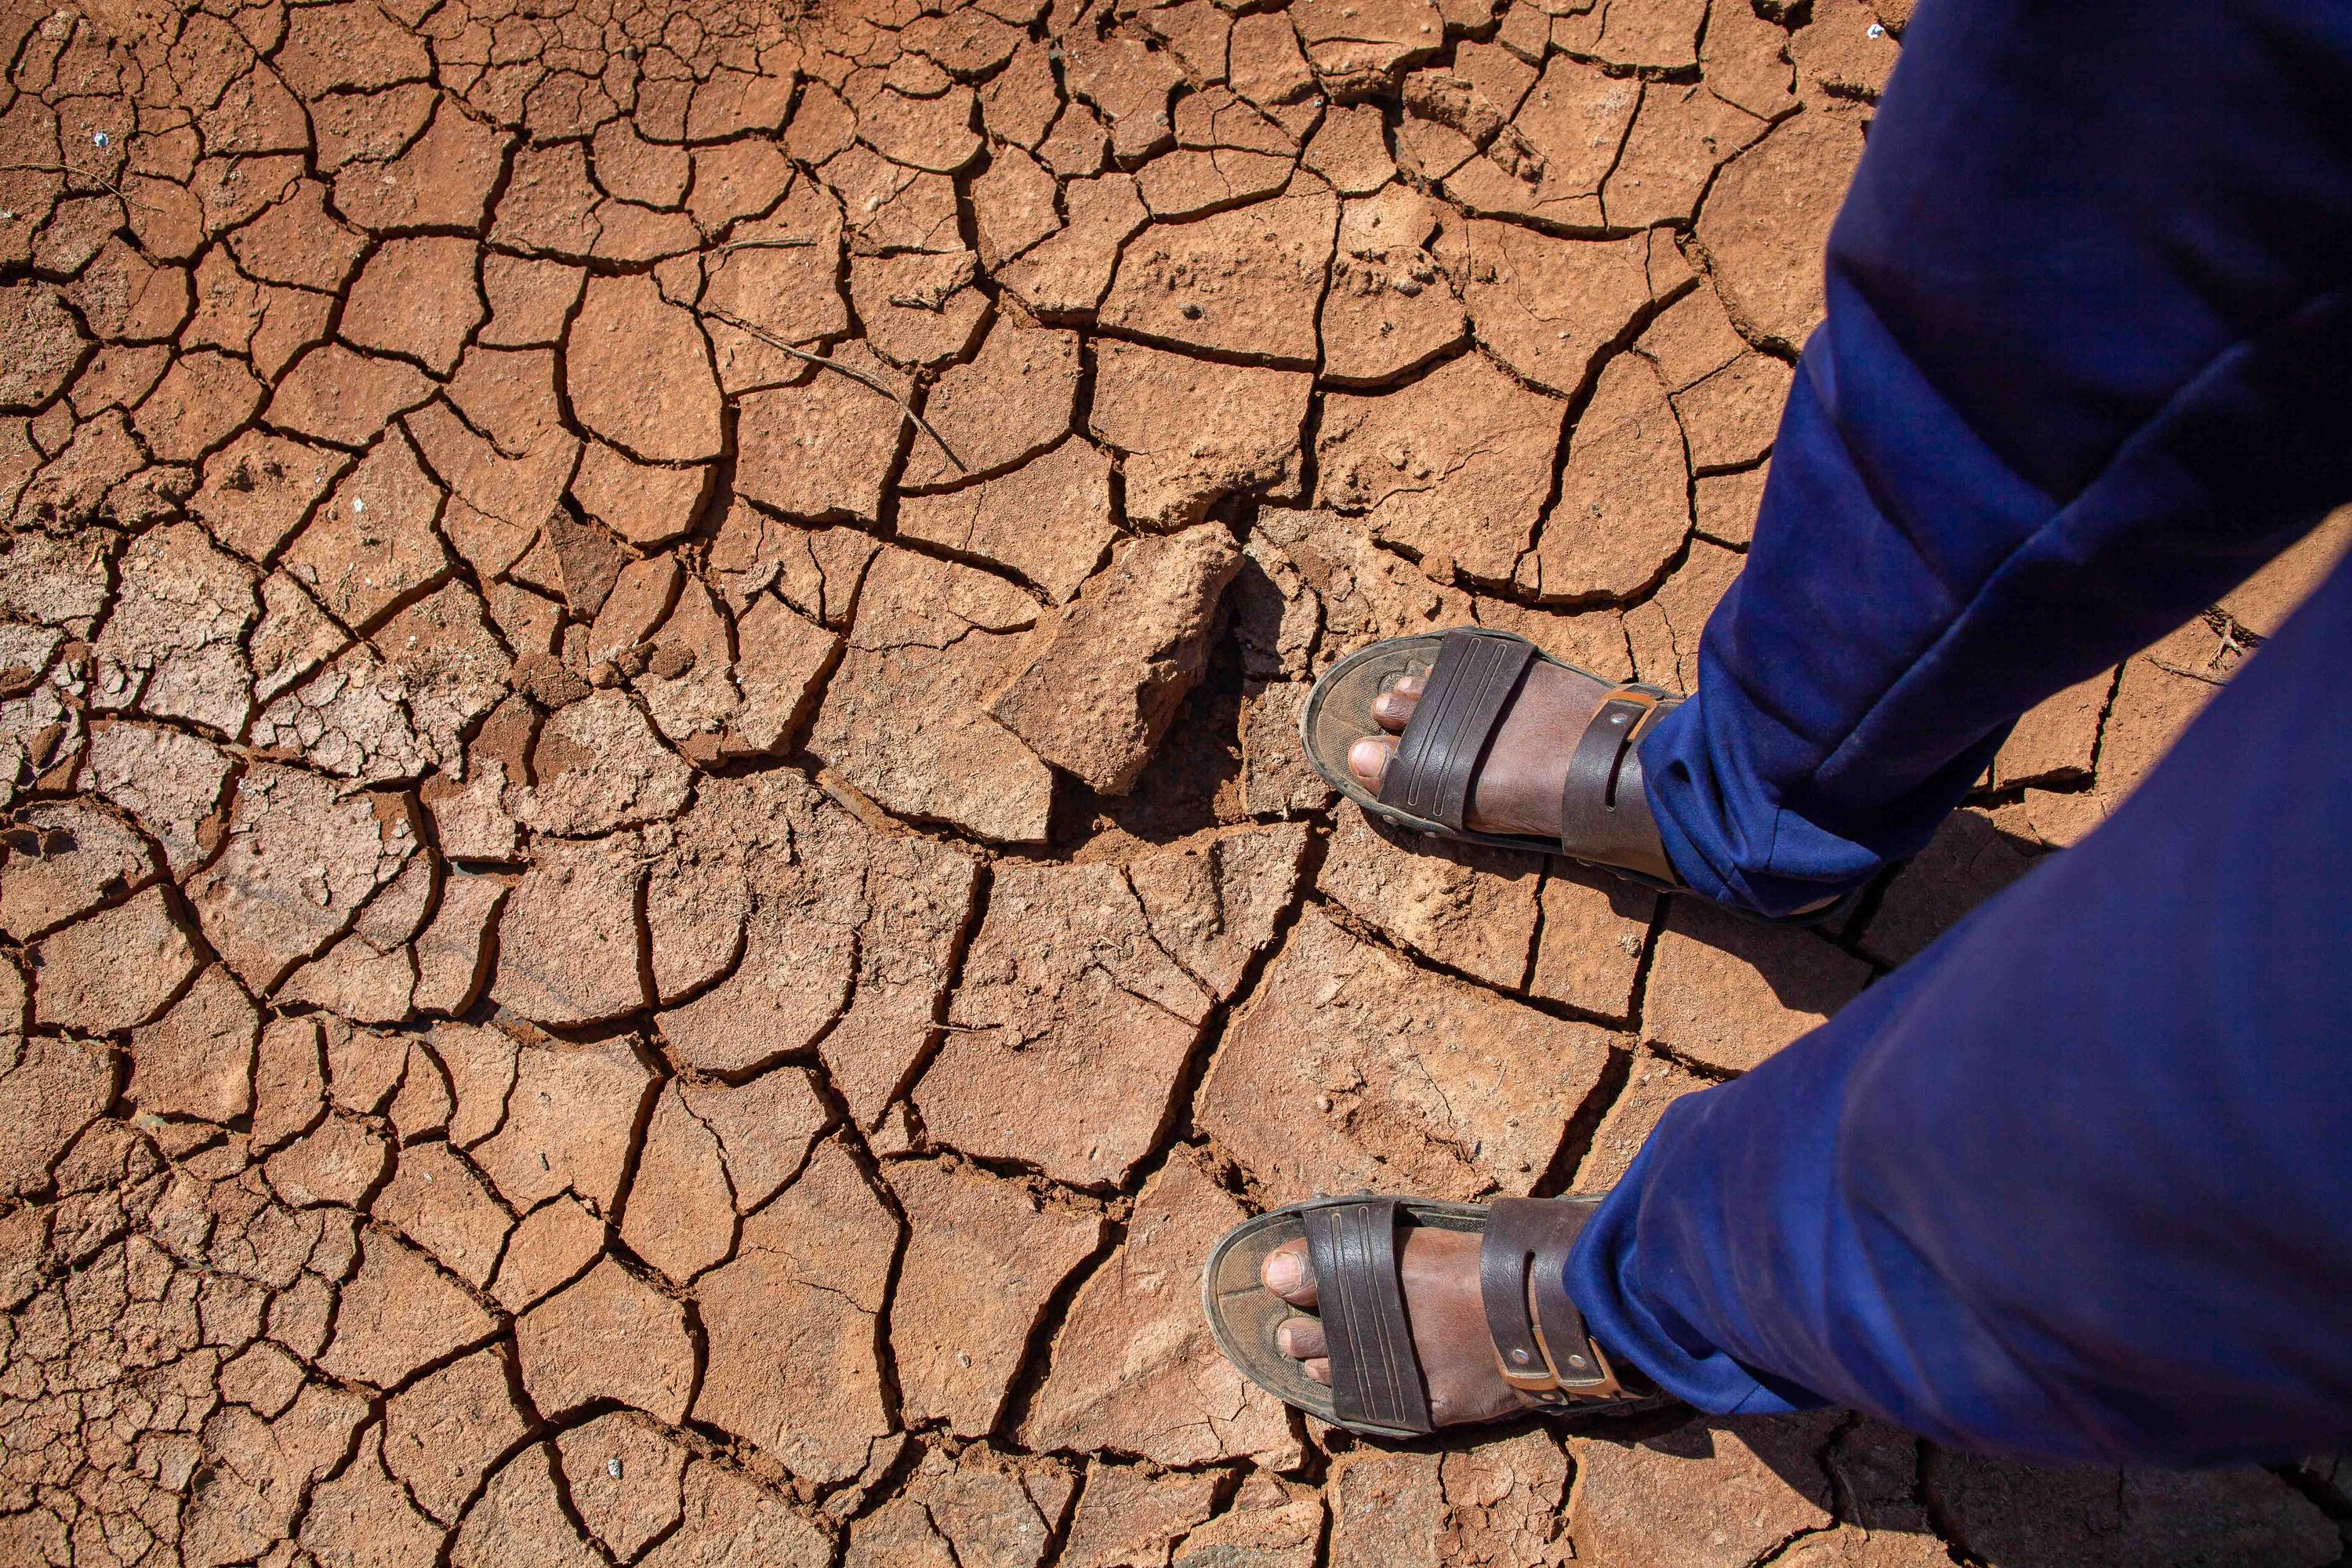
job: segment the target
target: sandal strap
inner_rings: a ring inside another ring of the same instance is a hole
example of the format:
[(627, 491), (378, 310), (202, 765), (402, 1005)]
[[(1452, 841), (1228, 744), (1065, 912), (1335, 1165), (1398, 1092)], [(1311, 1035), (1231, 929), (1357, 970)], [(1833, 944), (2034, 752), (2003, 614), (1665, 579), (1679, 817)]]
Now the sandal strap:
[(1365, 1424), (1420, 1433), (1434, 1430), (1404, 1305), (1396, 1242), (1398, 1200), (1369, 1196), (1359, 1200), (1308, 1208), (1302, 1215), (1326, 1336), (1336, 1416), (1344, 1424)]
[(1633, 870), (1671, 886), (1680, 886), (1649, 809), (1638, 745), (1658, 719), (1682, 700), (1656, 688), (1628, 683), (1611, 693), (1590, 721), (1571, 757), (1561, 794), (1559, 836), (1565, 851), (1577, 858)]
[(1500, 1198), (1490, 1203), (1480, 1256), (1481, 1294), (1500, 1373), (1514, 1388), (1554, 1401), (1622, 1398), (1626, 1392), (1600, 1346), (1592, 1341), (1565, 1284), (1566, 1266), (1578, 1237), (1601, 1203), (1598, 1197), (1570, 1196), (1552, 1199)]
[(1379, 797), (1382, 803), (1458, 833), (1464, 830), (1472, 784), (1488, 744), (1537, 650), (1531, 642), (1510, 633), (1460, 626), (1444, 632), (1422, 694), (1384, 775)]

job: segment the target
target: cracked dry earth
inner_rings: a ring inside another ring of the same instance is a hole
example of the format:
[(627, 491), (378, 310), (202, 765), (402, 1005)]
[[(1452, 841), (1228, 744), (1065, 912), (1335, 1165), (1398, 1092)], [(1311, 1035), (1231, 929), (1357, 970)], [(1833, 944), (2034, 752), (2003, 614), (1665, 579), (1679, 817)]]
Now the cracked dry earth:
[(1815, 258), (1903, 31), (1899, 2), (1301, 0), (1295, 6), (860, 0), (796, 16), (752, 0), (214, 0), (0, 5), (0, 1560), (7, 1563), (1128, 1565), (2330, 1563), (2352, 1487), (2330, 1463), (2213, 1475), (2035, 1470), (1946, 1453), (1850, 1417), (1506, 1427), (1456, 1452), (1374, 1450), (1289, 1415), (1224, 1367), (1198, 1321), (1196, 1268), (1213, 1237), (1258, 1206), (1365, 1184), (1458, 1199), (1607, 1184), (1672, 1099), (1754, 1066), (2109, 807), (2294, 597), (2315, 545), (2168, 641), (2030, 716), (1945, 835), (1832, 933), (1765, 929), (1531, 858), (1408, 852), (1330, 800), (1292, 738), (1305, 682), (1368, 639), (1469, 620), (1510, 626), (1609, 674), (1686, 685), (1699, 626), (1740, 562), (1794, 348), (1820, 315)]

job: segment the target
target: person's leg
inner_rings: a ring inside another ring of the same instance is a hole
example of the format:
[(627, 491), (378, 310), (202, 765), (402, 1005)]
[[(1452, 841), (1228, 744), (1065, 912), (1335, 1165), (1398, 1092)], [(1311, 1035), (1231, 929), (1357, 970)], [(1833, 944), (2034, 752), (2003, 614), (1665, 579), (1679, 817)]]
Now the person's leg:
[(2119, 812), (2077, 847), (2051, 858), (1832, 1019), (1746, 1077), (1673, 1106), (1573, 1255), (1568, 1283), (1598, 1338), (1682, 1396), (1714, 1411), (1782, 1409), (1821, 1401), (1865, 1409), (1944, 1443), (2037, 1457), (2184, 1463), (2285, 1457), (2352, 1438), (2352, 562), (2347, 562), (2221, 693)]
[(2231, 0), (2030, 4), (2025, 0), (1924, 0), (1829, 245), (1826, 321), (1804, 349), (1746, 568), (1704, 633), (1697, 697), (1661, 721), (1642, 750), (1651, 804), (1674, 867), (1698, 892), (1769, 914), (1794, 910), (1923, 846), (2024, 709), (2173, 629), (2352, 492), (2352, 7)]

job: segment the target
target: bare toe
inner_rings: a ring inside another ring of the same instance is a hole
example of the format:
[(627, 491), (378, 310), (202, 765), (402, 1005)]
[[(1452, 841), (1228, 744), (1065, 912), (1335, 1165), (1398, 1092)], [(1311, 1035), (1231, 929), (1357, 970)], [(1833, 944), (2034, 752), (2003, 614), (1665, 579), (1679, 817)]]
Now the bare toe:
[(1425, 686), (1425, 678), (1421, 676), (1406, 676), (1374, 699), (1371, 708), (1372, 716), (1385, 729), (1392, 732), (1400, 732), (1407, 726)]
[(1267, 1289), (1293, 1306), (1311, 1310), (1318, 1300), (1306, 1242), (1302, 1237), (1272, 1249), (1262, 1266), (1262, 1279)]
[(1309, 1381), (1327, 1386), (1330, 1384), (1330, 1370), (1328, 1359), (1318, 1357), (1302, 1362), (1301, 1368), (1304, 1374)]
[(1399, 742), (1386, 735), (1366, 737), (1357, 741), (1350, 746), (1348, 758), (1350, 770), (1367, 789), (1378, 792), (1390, 761), (1394, 755)]
[(1323, 1324), (1316, 1318), (1301, 1316), (1289, 1319), (1276, 1328), (1276, 1344), (1283, 1353), (1299, 1361), (1328, 1358), (1328, 1346)]

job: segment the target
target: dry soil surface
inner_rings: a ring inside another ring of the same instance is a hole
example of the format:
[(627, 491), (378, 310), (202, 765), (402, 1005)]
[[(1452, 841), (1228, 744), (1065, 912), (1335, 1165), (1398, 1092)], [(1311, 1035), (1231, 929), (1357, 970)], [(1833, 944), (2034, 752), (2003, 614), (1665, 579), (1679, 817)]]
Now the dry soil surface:
[(1757, 1064), (2108, 808), (2294, 595), (2297, 565), (2028, 719), (1953, 827), (1837, 931), (1765, 930), (1532, 858), (1411, 853), (1330, 802), (1292, 738), (1304, 683), (1370, 638), (1470, 620), (1515, 627), (1596, 668), (1685, 685), (1700, 626), (1739, 564), (1795, 350), (1821, 312), (1815, 256), (1903, 34), (1907, 0), (1512, 0), (845, 3), (796, 16), (758, 0), (120, 0), (62, 9), (0, 2), (0, 1562), (21, 1563), (1350, 1566), (2333, 1563), (2346, 1499), (2330, 1468), (2191, 1477), (1990, 1465), (1843, 1416), (1506, 1429), (1458, 1452), (1367, 1450), (1246, 1390), (1202, 1331), (1195, 1271), (1211, 1238), (1255, 1207), (1363, 1183), (1464, 1198), (1608, 1184), (1670, 1100)]

